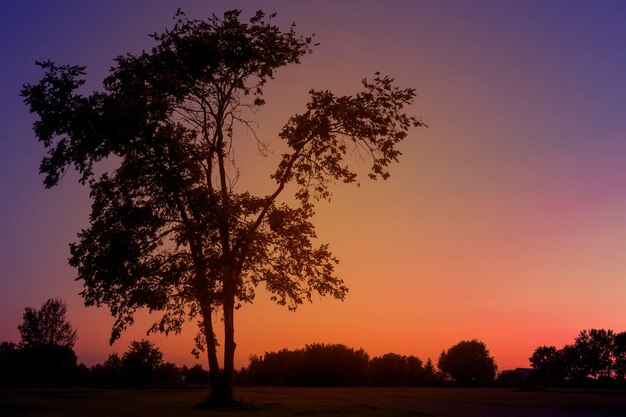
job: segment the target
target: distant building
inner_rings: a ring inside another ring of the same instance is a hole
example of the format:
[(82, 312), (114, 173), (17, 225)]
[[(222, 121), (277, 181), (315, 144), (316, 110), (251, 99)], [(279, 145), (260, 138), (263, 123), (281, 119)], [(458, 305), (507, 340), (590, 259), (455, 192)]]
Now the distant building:
[(517, 368), (513, 371), (519, 379), (526, 379), (530, 378), (531, 374), (533, 370), (532, 368)]

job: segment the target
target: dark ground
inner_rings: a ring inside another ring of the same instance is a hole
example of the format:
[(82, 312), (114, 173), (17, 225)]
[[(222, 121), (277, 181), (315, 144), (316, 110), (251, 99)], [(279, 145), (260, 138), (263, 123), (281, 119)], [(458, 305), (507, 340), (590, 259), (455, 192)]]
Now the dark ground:
[(0, 389), (0, 417), (136, 417), (140, 416), (161, 417), (229, 416), (233, 417), (332, 416), (427, 416), (450, 417), (581, 417), (626, 416), (626, 390), (598, 390), (584, 389), (554, 390), (542, 392), (525, 392), (512, 389), (414, 388), (263, 388), (238, 388), (237, 397), (243, 399), (247, 404), (243, 409), (218, 411), (197, 409), (193, 406), (207, 394), (205, 390), (160, 391), (154, 390), (41, 389)]

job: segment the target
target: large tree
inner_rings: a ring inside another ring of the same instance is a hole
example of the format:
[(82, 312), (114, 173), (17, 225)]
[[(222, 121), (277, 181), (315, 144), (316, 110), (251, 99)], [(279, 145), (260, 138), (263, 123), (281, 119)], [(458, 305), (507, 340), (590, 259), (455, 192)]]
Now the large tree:
[[(358, 173), (350, 167), (348, 155), (370, 160), (369, 178), (388, 178), (388, 166), (401, 155), (396, 145), (406, 137), (408, 128), (424, 124), (402, 110), (414, 100), (414, 90), (398, 88), (390, 77), (377, 75), (372, 81), (363, 80), (363, 90), (351, 96), (337, 96), (329, 91), (310, 91), (310, 100), (303, 113), (291, 117), (279, 135), (287, 147), (271, 177), (276, 182), (275, 190), (267, 196), (236, 188), (239, 171), (233, 155), (238, 132), (251, 126), (251, 114), (264, 103), (262, 89), (280, 67), (294, 64), (311, 51), (312, 38), (297, 35), (293, 26), (284, 32), (259, 10), (248, 22), (240, 20), (240, 11), (227, 11), (222, 18), (214, 16), (206, 20), (189, 20), (180, 12), (174, 27), (152, 37), (156, 44), (149, 52), (118, 57), (101, 91), (81, 95), (85, 67), (39, 63), (46, 73), (38, 84), (24, 86), (22, 94), (31, 111), (39, 116), (33, 127), (38, 138), (49, 151), (40, 166), (46, 188), (57, 185), (65, 172), (72, 167), (78, 171), (80, 181), (90, 187), (92, 206), (89, 227), (79, 233), (78, 241), (71, 245), (70, 264), (76, 267), (86, 305), (107, 305), (115, 319), (111, 342), (130, 324), (139, 307), (163, 313), (151, 330), (177, 333), (185, 320), (197, 318), (199, 324), (198, 347), (206, 347), (212, 384), (212, 401), (221, 403), (233, 400), (235, 338), (234, 311), (240, 303), (253, 301), (256, 287), (263, 283), (277, 303), (293, 309), (316, 293), (343, 299), (348, 289), (334, 271), (336, 261), (326, 244), (315, 244), (315, 229), (311, 221), (315, 201), (329, 198), (333, 182), (356, 183)], [(223, 373), (219, 371), (213, 318), (222, 312), (224, 331)], [(294, 191), (295, 199), (284, 199), (285, 190)]]

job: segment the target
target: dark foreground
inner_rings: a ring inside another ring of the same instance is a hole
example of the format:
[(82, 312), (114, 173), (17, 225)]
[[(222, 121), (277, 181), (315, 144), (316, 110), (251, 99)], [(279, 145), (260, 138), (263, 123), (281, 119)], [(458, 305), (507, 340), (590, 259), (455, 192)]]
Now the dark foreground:
[(159, 391), (151, 390), (33, 389), (0, 390), (0, 417), (110, 417), (138, 417), (142, 416), (159, 417), (228, 416), (232, 417), (331, 416), (381, 416), (494, 417), (575, 417), (626, 416), (626, 390), (556, 390), (544, 392), (523, 392), (510, 389), (405, 388), (265, 388), (240, 388), (236, 395), (248, 403), (244, 408), (233, 410), (202, 410), (194, 407), (207, 393), (203, 390)]

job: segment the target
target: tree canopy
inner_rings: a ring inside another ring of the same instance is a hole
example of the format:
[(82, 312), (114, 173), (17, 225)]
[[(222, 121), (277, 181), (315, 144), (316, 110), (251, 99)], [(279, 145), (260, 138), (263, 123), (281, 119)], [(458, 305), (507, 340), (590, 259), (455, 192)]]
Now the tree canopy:
[[(81, 231), (72, 246), (70, 264), (77, 268), (86, 305), (107, 306), (116, 319), (111, 336), (112, 343), (133, 320), (136, 309), (143, 308), (163, 313), (151, 331), (179, 332), (185, 320), (199, 320), (198, 347), (207, 349), (214, 395), (231, 401), (234, 371), (234, 310), (239, 304), (254, 300), (256, 286), (263, 285), (278, 304), (294, 309), (317, 293), (343, 299), (348, 289), (335, 272), (336, 261), (327, 244), (316, 244), (315, 228), (311, 221), (315, 201), (330, 198), (333, 182), (358, 182), (357, 173), (350, 166), (350, 154), (370, 161), (369, 177), (387, 179), (389, 166), (401, 156), (396, 144), (406, 138), (409, 127), (424, 126), (418, 118), (405, 114), (403, 109), (414, 101), (415, 90), (396, 87), (393, 78), (377, 74), (372, 81), (362, 80), (363, 90), (348, 96), (337, 96), (329, 91), (312, 91), (305, 111), (290, 118), (278, 136), (288, 146), (273, 173), (267, 173), (275, 182), (275, 191), (266, 195), (236, 188), (239, 171), (234, 155), (239, 130), (249, 128), (253, 112), (264, 103), (263, 88), (279, 68), (296, 63), (312, 50), (312, 37), (297, 35), (293, 25), (285, 32), (272, 23), (272, 18), (259, 11), (247, 22), (241, 20), (241, 11), (233, 10), (206, 20), (191, 20), (179, 11), (173, 28), (152, 36), (156, 44), (150, 51), (117, 57), (101, 91), (83, 95), (85, 67), (39, 62), (45, 73), (39, 84), (25, 85), (22, 94), (31, 111), (40, 117), (34, 124), (35, 134), (49, 152), (40, 165), (46, 187), (55, 186), (70, 167), (78, 172), (80, 182), (89, 186), (92, 203), (89, 227)], [(221, 311), (224, 325), (224, 374), (219, 373), (213, 317)], [(295, 204), (279, 199), (290, 183), (295, 195)], [(267, 145), (259, 140), (261, 150)]]
[[(133, 341), (121, 359), (121, 367), (127, 379), (136, 387), (143, 387), (152, 377), (157, 368), (163, 364), (163, 353), (153, 343), (147, 340)], [(110, 358), (112, 362), (115, 360)]]
[(533, 377), (537, 380), (549, 385), (566, 382), (575, 384), (584, 382), (588, 378), (608, 380), (612, 378), (621, 381), (626, 375), (626, 332), (615, 333), (610, 329), (592, 329), (582, 330), (574, 340), (574, 344), (568, 344), (559, 350), (553, 346), (538, 346), (529, 359), (533, 370)]
[(34, 309), (26, 306), (23, 316), (23, 322), (17, 326), (20, 334), (20, 347), (32, 347), (44, 345), (55, 345), (72, 349), (78, 338), (77, 332), (66, 318), (67, 306), (61, 299), (49, 299), (38, 309)]
[(467, 341), (462, 341), (441, 353), (438, 363), (440, 371), (464, 385), (471, 385), (488, 383), (494, 380), (497, 369), (494, 358), (490, 356), (488, 350), (483, 342), (474, 339)]

